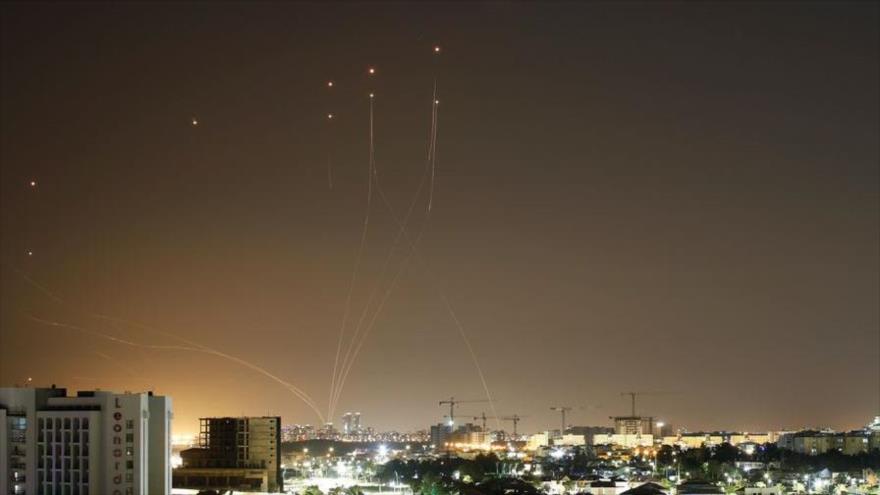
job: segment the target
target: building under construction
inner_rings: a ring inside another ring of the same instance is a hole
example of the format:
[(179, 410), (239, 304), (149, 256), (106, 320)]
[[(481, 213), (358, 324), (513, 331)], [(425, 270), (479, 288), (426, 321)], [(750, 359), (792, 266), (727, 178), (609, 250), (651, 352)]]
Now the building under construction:
[(173, 487), (178, 488), (255, 490), (273, 492), (283, 491), (283, 473), (280, 468), (281, 440), (280, 417), (200, 418), (199, 447), (181, 451), (182, 467), (173, 471)]

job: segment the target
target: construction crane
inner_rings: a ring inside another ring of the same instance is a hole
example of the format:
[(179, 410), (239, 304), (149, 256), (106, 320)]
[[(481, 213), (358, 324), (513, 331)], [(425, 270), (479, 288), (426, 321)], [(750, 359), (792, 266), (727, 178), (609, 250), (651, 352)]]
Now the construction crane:
[(624, 396), (630, 396), (631, 400), (631, 417), (636, 417), (636, 400), (637, 396), (652, 395), (656, 395), (663, 394), (663, 392), (623, 392), (619, 395)]
[(634, 417), (636, 416), (636, 397), (642, 393), (638, 392), (623, 392), (622, 391), (621, 396), (625, 396), (629, 395), (631, 398), (631, 416)]
[(518, 436), (517, 431), (517, 425), (518, 423), (522, 418), (516, 414), (514, 414), (514, 415), (501, 418), (503, 420), (507, 421), (511, 421), (513, 424), (513, 436), (516, 437)]
[(482, 431), (485, 432), (486, 430), (487, 425), (486, 423), (487, 419), (495, 419), (497, 418), (491, 416), (487, 417), (484, 411), (481, 415), (482, 416), (477, 416), (473, 417), (473, 421), (480, 420), (481, 420)]
[(566, 413), (572, 410), (572, 408), (568, 406), (552, 406), (549, 410), (557, 411), (561, 413), (561, 420), (562, 428), (559, 434), (564, 434), (566, 426)]
[(486, 422), (487, 419), (498, 419), (504, 421), (511, 421), (513, 424), (513, 435), (517, 437), (517, 426), (522, 417), (516, 414), (509, 416), (495, 417), (497, 416), (486, 416), (485, 412), (479, 416), (473, 417), (473, 420), (482, 420), (482, 427), (483, 431), (487, 431), (486, 428), (487, 425)]
[(464, 403), (475, 403), (490, 402), (486, 399), (480, 400), (457, 400), (453, 397), (451, 397), (447, 400), (443, 400), (439, 401), (439, 406), (449, 405), (449, 422), (450, 426), (454, 425), (454, 410), (456, 405)]

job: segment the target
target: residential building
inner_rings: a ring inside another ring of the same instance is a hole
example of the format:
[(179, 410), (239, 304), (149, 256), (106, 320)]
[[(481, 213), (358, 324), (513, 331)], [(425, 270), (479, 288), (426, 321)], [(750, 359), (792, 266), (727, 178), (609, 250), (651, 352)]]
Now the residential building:
[(570, 434), (566, 434), (559, 437), (553, 438), (553, 444), (557, 446), (582, 446), (586, 444), (585, 436), (581, 435)]
[(68, 398), (66, 388), (48, 388), (0, 388), (0, 470), (3, 492), (17, 495), (56, 494), (85, 495), (168, 495), (171, 489), (170, 463), (171, 451), (171, 399), (147, 393), (116, 393), (104, 391), (82, 391)]
[(653, 445), (654, 441), (653, 435), (647, 434), (638, 435), (638, 434), (598, 434), (594, 436), (593, 445), (612, 445), (629, 448), (642, 447), (649, 447)]
[(586, 444), (589, 445), (593, 445), (594, 436), (598, 434), (613, 434), (615, 430), (611, 427), (595, 426), (571, 426), (566, 429), (565, 434), (575, 435), (579, 435), (583, 436)]
[(667, 437), (663, 437), (662, 441), (662, 445), (677, 446), (683, 449), (687, 449), (704, 447), (711, 447), (719, 445), (725, 442), (725, 438), (723, 434), (719, 433), (712, 433), (698, 432), (688, 433), (680, 432), (679, 434)]

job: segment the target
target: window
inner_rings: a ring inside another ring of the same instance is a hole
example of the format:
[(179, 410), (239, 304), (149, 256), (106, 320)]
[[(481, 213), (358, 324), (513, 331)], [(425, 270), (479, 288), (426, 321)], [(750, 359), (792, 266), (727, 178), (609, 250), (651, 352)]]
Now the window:
[(133, 430), (134, 428), (134, 421), (132, 420), (127, 420), (126, 423), (126, 428), (130, 430)]
[(126, 468), (130, 470), (133, 469), (134, 469), (134, 465), (133, 460), (127, 460), (126, 463)]
[(126, 433), (126, 443), (133, 443), (134, 441), (134, 437), (133, 433)]

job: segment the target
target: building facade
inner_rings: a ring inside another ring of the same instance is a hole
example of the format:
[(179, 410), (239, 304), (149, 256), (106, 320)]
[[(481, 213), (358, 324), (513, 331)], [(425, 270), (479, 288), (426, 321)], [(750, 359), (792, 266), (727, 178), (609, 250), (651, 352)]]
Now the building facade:
[(128, 495), (169, 494), (171, 489), (170, 463), (171, 449), (171, 399), (147, 393), (115, 393), (103, 391), (80, 391), (76, 396), (68, 397), (64, 388), (0, 388), (0, 421), (4, 427), (0, 433), (0, 477), (4, 484), (1, 493), (62, 495)]
[(655, 435), (655, 425), (653, 417), (630, 416), (622, 417), (614, 417), (614, 433), (618, 435)]
[(274, 492), (283, 491), (283, 473), (281, 469), (281, 417), (200, 418), (199, 447), (181, 451), (182, 467), (174, 470), (174, 486), (181, 488), (214, 489), (244, 489)]
[(598, 434), (613, 434), (615, 430), (611, 427), (599, 426), (571, 426), (566, 429), (565, 434), (582, 435), (587, 445), (594, 445), (594, 436)]

